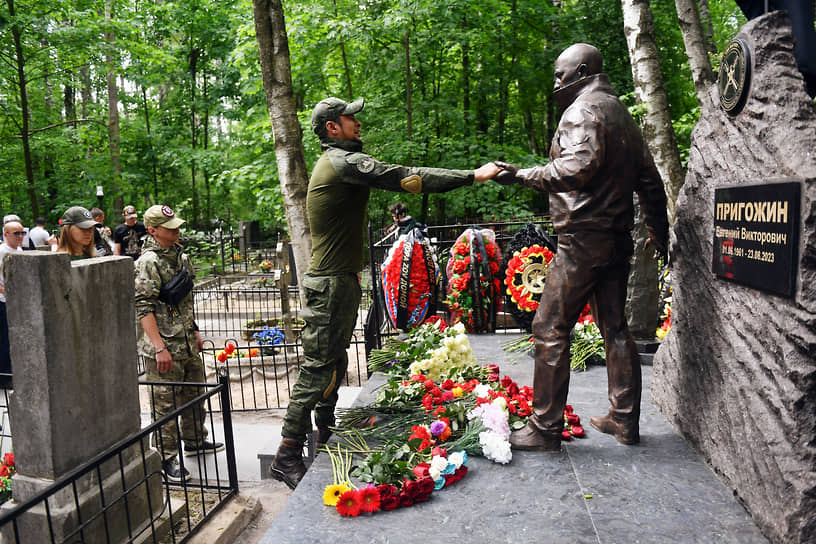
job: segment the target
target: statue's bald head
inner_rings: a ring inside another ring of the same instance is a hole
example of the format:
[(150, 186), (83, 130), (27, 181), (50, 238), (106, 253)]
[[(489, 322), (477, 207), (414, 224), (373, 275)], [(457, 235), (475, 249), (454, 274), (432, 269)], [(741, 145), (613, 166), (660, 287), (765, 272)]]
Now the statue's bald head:
[(583, 78), (597, 74), (602, 73), (602, 56), (599, 50), (595, 47), (589, 44), (583, 43), (578, 43), (570, 46), (561, 53), (555, 62), (554, 68), (555, 78), (555, 83), (554, 90), (557, 90)]

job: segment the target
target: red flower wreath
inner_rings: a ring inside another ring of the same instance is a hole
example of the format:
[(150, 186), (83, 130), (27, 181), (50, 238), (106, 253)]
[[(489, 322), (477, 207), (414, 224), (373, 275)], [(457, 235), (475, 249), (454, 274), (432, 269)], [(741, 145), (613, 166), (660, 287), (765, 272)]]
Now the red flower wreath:
[[(439, 273), (429, 242), (420, 236), (402, 236), (394, 243), (381, 268), (383, 289), (387, 313), (392, 324), (396, 328), (409, 328), (418, 326), (431, 314), (435, 311), (436, 289)], [(413, 244), (411, 254), (409, 274), (406, 323), (402, 327), (398, 320), (400, 289), (400, 280), (405, 246), (406, 242)]]
[[(514, 304), (521, 310), (534, 313), (538, 307), (542, 292), (540, 288), (550, 264), (555, 254), (547, 248), (536, 244), (515, 252), (513, 256), (508, 262), (504, 281), (507, 293)], [(532, 271), (537, 277), (529, 277)]]
[[(480, 252), (473, 252), (474, 257), (471, 257), (471, 245), (475, 231), (467, 229), (457, 239), (450, 251), (450, 258), (446, 269), (448, 280), (448, 292), (445, 302), (448, 306), (451, 314), (451, 323), (463, 322), (468, 331), (476, 331), (476, 320), (474, 316), (474, 303), (472, 290), (471, 272), (473, 268), (471, 259), (476, 258), (478, 263), (482, 262), (482, 256)], [(480, 281), (483, 304), (479, 311), (486, 312), (485, 308), (492, 302), (497, 312), (501, 303), (501, 280), (497, 276), (501, 263), (501, 253), (495, 241), (495, 234), (489, 230), (481, 231), (488, 263), (489, 279), (485, 272), (484, 267), (481, 267)], [(484, 320), (489, 316), (485, 315)]]

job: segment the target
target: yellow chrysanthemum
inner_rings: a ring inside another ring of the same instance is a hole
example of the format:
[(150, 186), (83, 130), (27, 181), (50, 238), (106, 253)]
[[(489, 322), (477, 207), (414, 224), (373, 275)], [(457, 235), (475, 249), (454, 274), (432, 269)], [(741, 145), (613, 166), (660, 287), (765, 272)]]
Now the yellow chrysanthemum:
[(328, 506), (336, 507), (336, 506), (341, 495), (351, 489), (344, 484), (331, 484), (326, 486), (323, 496), (324, 504)]

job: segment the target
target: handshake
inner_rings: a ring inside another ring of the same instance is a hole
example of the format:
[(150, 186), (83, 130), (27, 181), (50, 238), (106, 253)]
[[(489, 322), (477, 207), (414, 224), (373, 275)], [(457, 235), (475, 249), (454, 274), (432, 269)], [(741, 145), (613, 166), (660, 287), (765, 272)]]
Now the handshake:
[(499, 161), (494, 161), (484, 165), (476, 170), (474, 178), (476, 182), (483, 182), (491, 179), (505, 186), (521, 183), (521, 179), (517, 177), (518, 169), (515, 165)]

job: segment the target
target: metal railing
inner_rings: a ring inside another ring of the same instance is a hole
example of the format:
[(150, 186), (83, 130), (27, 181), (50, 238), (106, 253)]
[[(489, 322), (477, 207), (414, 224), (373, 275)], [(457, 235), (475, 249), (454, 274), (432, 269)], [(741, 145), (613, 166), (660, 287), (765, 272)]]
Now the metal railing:
[[(223, 440), (225, 447), (226, 468), (215, 455), (186, 465), (198, 478), (172, 485), (162, 476), (160, 455), (149, 447), (149, 437), (165, 424), (178, 425), (177, 419), (183, 412), (203, 403), (208, 407), (210, 429), (213, 429), (212, 405), (215, 398), (221, 407), (230, 405), (227, 377), (222, 375), (218, 385), (156, 382), (140, 382), (141, 386), (152, 388), (157, 386), (178, 388), (194, 387), (208, 390), (133, 435), (122, 440), (75, 469), (66, 474), (34, 496), (17, 504), (6, 505), (0, 519), (0, 527), (4, 542), (25, 543), (129, 542), (178, 543), (190, 541), (198, 528), (215, 514), (230, 498), (238, 493), (238, 479), (230, 409), (222, 410)], [(136, 514), (147, 508), (147, 517), (140, 521)]]

